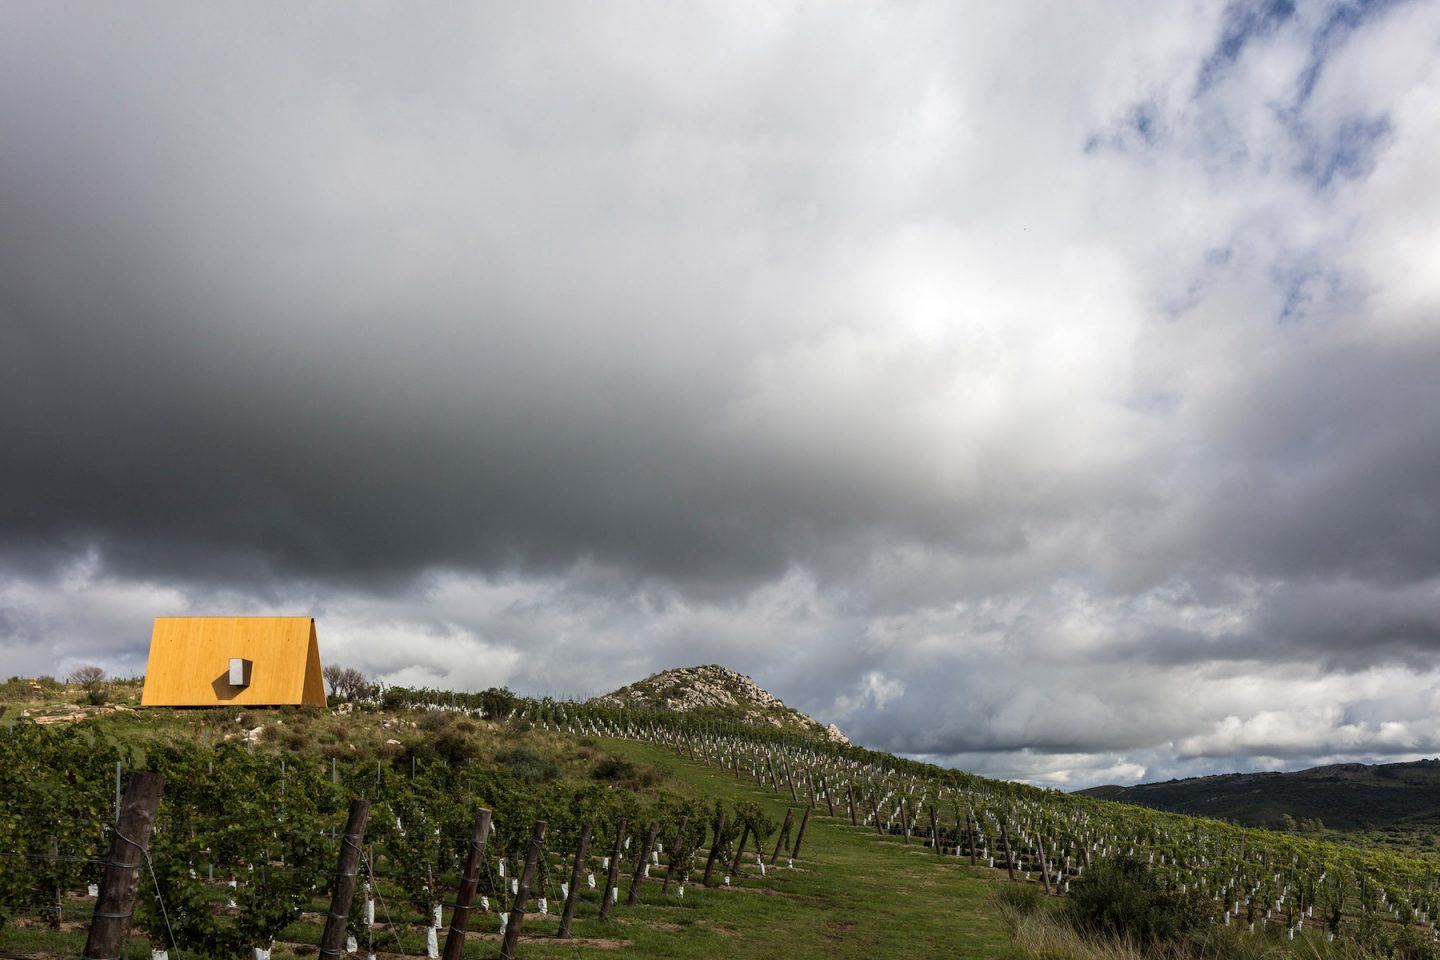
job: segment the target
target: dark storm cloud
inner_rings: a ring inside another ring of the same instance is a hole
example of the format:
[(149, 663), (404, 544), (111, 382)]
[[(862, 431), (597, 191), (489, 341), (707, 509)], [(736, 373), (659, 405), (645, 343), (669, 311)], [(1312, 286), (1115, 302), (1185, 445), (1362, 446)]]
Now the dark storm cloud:
[(1195, 769), (1207, 759), (1398, 755), (1436, 743), (1427, 660), (1440, 638), (1440, 433), (1433, 233), (1440, 120), (1415, 91), (1434, 81), (1432, 8), (1269, 3), (1147, 13), (1006, 5), (976, 16), (936, 5), (899, 9), (524, 5), (445, 15), (320, 6), (271, 14), (244, 8), (16, 6), (0, 36), (0, 653), (12, 671), (56, 670), (87, 658), (141, 670), (148, 617), (188, 609), (308, 609), (325, 618), (328, 652), (395, 681), (591, 693), (680, 662), (725, 661), (870, 744), (1055, 782)]

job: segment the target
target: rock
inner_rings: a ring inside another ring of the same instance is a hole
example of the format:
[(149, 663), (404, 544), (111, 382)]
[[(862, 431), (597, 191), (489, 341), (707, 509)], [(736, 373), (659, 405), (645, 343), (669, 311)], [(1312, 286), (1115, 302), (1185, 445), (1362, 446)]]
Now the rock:
[(649, 706), (684, 712), (711, 710), (738, 716), (746, 722), (786, 729), (797, 729), (836, 743), (848, 743), (848, 739), (833, 725), (826, 727), (802, 713), (789, 707), (777, 697), (762, 688), (750, 677), (716, 664), (663, 671), (593, 700), (597, 703), (621, 706)]

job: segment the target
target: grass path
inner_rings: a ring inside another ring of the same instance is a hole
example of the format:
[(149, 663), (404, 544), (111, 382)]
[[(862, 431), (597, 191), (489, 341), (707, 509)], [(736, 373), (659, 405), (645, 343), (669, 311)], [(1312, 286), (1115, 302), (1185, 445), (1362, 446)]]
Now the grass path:
[[(697, 915), (691, 929), (653, 940), (636, 932), (634, 956), (654, 957), (819, 958), (950, 957), (1007, 958), (1020, 956), (989, 898), (997, 872), (973, 868), (917, 845), (908, 846), (850, 826), (847, 818), (812, 817), (803, 842), (801, 870), (774, 870), (768, 879), (747, 878), (737, 890), (692, 892)], [(787, 805), (782, 798), (712, 767), (690, 762), (654, 745), (606, 740), (606, 749), (661, 769), (667, 783), (699, 793), (759, 801), (778, 823)]]

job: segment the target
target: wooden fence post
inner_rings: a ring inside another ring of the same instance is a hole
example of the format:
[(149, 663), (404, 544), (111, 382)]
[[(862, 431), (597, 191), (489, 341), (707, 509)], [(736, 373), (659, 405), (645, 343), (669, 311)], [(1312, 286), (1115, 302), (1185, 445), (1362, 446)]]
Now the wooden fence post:
[(450, 925), (443, 952), (443, 960), (460, 960), (470, 917), (471, 906), (477, 887), (493, 812), (482, 807), (477, 813), (473, 826), (471, 843), (467, 853)]
[(566, 898), (559, 927), (556, 934), (557, 938), (570, 938), (570, 927), (578, 901), (579, 890), (584, 864), (587, 856), (592, 827), (588, 822), (583, 825), (578, 843)]
[(713, 828), (714, 832), (713, 839), (708, 855), (702, 882), (704, 886), (708, 887), (712, 885), (713, 868), (719, 852), (725, 824), (725, 814), (723, 810), (717, 812), (717, 817)]
[(123, 952), (138, 891), (142, 865), (148, 858), (148, 845), (165, 782), (163, 775), (151, 772), (135, 772), (129, 777), (120, 806), (120, 813), (102, 877), (83, 956), (89, 960), (119, 960)]
[(514, 960), (515, 948), (519, 938), (531, 883), (535, 874), (547, 826), (546, 821), (539, 820), (535, 822), (512, 908), (504, 933), (500, 954), (501, 960)]
[(833, 818), (835, 814), (833, 797), (828, 785), (827, 779), (822, 773), (821, 780), (821, 788), (827, 803), (828, 815)]
[(848, 798), (849, 813), (852, 823), (852, 827), (858, 827), (858, 821), (856, 811), (855, 793), (853, 782), (847, 782)]
[(806, 827), (811, 813), (811, 808), (807, 807), (802, 818), (791, 854), (792, 859), (798, 859), (800, 856), (800, 852)]
[(878, 795), (878, 788), (872, 787), (871, 793), (872, 807), (875, 826), (877, 834), (884, 835), (884, 831), (881, 826), (881, 820), (879, 814), (880, 813), (878, 805), (879, 800)]
[(612, 891), (617, 888), (618, 874), (628, 822), (627, 818), (621, 818), (618, 824), (615, 845), (608, 869), (606, 882), (601, 899), (599, 918), (602, 922), (607, 919), (613, 895)]
[(1002, 819), (1000, 823), (1000, 833), (1002, 841), (1008, 875), (1010, 880), (1015, 880), (1014, 862), (1008, 837), (1008, 832), (1005, 821)]
[(368, 820), (369, 801), (357, 798), (351, 801), (338, 856), (330, 908), (320, 942), (319, 957), (341, 957), (344, 951), (348, 914), (353, 898), (361, 855), (361, 848)]
[(648, 828), (644, 845), (636, 862), (635, 870), (632, 876), (632, 882), (626, 901), (626, 906), (634, 906), (638, 901), (640, 887), (648, 867), (650, 857), (659, 829), (659, 822), (652, 819)]
[(676, 832), (664, 880), (662, 886), (662, 895), (667, 894), (678, 866), (681, 852), (684, 847), (684, 836), (688, 821), (688, 814), (682, 814)]
[(788, 838), (793, 818), (793, 809), (787, 807), (785, 818), (782, 826), (780, 830), (777, 834), (777, 841), (770, 862), (773, 866), (778, 860), (778, 855), (784, 842)]
[(798, 802), (798, 795), (795, 784), (795, 780), (792, 767), (787, 758), (782, 758), (787, 776), (787, 783), (792, 796), (792, 801)]

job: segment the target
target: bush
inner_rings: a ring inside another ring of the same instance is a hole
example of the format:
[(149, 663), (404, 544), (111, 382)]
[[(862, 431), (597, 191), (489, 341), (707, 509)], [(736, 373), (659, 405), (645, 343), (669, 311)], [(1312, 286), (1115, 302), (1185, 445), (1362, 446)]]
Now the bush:
[(440, 731), (433, 739), (433, 747), (436, 755), (451, 764), (458, 764), (475, 756), (478, 751), (472, 736), (464, 731), (458, 723)]
[(82, 691), (82, 702), (97, 706), (105, 704), (108, 700), (109, 688), (104, 670), (95, 665), (86, 665), (78, 668), (71, 673), (67, 679), (67, 683), (81, 687)]
[(1074, 882), (1065, 908), (1066, 916), (1076, 928), (1087, 934), (1131, 940), (1144, 945), (1179, 939), (1212, 924), (1216, 913), (1213, 902), (1195, 894), (1183, 894), (1167, 888), (1145, 863), (1133, 858), (1117, 858), (1096, 863)]
[(450, 726), (456, 718), (456, 714), (442, 710), (435, 710), (424, 713), (418, 722), (419, 728), (432, 733), (438, 732)]
[(597, 780), (625, 785), (632, 789), (642, 789), (658, 783), (659, 777), (655, 770), (638, 766), (631, 761), (618, 757), (610, 756), (601, 760), (592, 771), (592, 777)]
[(635, 775), (637, 768), (632, 762), (619, 757), (608, 757), (598, 763), (592, 772), (593, 779), (613, 782), (627, 780)]
[(559, 764), (553, 760), (542, 756), (529, 748), (523, 746), (500, 750), (495, 756), (495, 761), (517, 778), (530, 783), (550, 782), (559, 779), (563, 772)]

